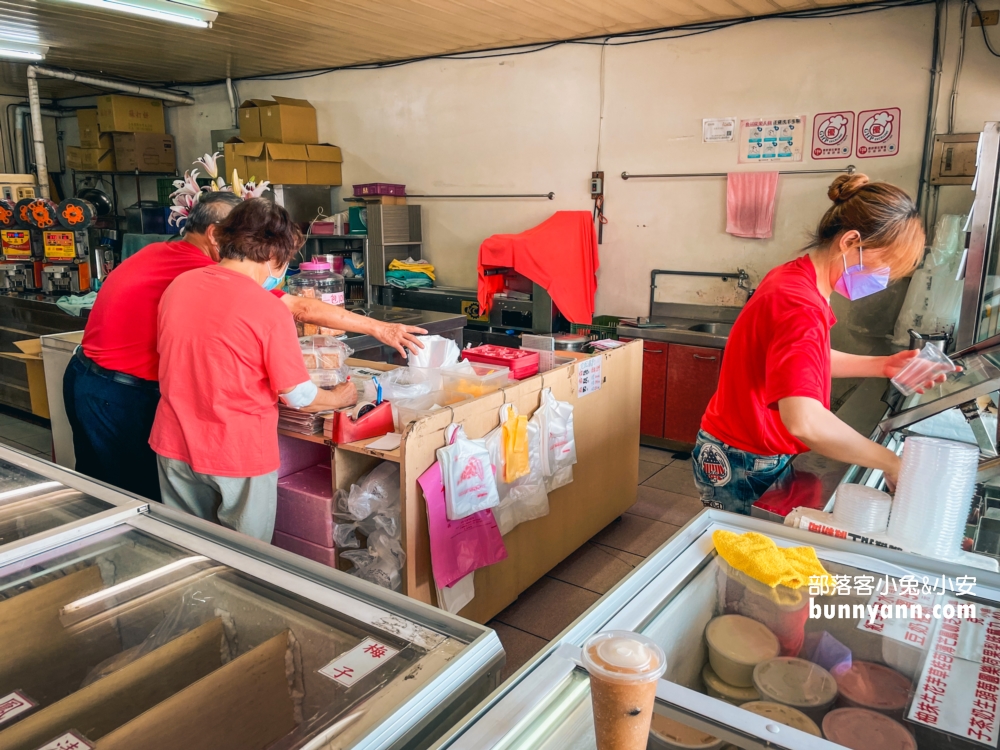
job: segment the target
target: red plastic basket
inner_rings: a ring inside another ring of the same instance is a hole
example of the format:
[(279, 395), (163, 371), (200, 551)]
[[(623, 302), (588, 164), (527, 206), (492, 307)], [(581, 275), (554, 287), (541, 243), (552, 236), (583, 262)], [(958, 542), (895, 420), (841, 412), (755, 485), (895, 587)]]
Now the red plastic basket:
[(526, 378), (536, 374), (539, 369), (539, 352), (492, 345), (483, 345), (475, 348), (463, 350), (461, 355), (464, 360), (495, 366), (509, 368), (510, 372), (509, 377), (518, 380)]
[(379, 195), (398, 196), (405, 196), (405, 185), (400, 184), (378, 183), (368, 183), (366, 184), (358, 184), (353, 186), (354, 196), (358, 197)]

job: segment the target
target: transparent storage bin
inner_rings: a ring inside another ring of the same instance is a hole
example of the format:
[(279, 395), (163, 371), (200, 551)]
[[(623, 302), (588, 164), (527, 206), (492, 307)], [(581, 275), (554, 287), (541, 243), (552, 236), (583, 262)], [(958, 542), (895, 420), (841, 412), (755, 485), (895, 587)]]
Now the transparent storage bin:
[(419, 397), (396, 402), (393, 409), (396, 429), (400, 431), (409, 422), (418, 420), (435, 412), (450, 406), (455, 406), (471, 400), (472, 396), (461, 393), (442, 391), (433, 392)]
[(473, 372), (460, 371), (452, 372), (447, 369), (441, 369), (442, 386), (445, 392), (452, 393), (466, 394), (475, 398), (494, 392), (506, 385), (509, 379), (509, 368), (470, 362)]

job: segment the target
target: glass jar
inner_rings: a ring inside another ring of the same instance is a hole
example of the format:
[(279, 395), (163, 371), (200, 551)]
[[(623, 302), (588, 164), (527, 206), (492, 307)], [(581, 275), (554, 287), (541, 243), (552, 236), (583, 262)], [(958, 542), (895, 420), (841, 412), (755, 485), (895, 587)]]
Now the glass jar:
[[(345, 307), (345, 286), (344, 277), (332, 271), (330, 263), (315, 261), (304, 262), (299, 265), (299, 273), (286, 279), (289, 293), (297, 296), (318, 299), (328, 304)], [(297, 322), (299, 336), (314, 335), (342, 335), (345, 331), (309, 323)]]

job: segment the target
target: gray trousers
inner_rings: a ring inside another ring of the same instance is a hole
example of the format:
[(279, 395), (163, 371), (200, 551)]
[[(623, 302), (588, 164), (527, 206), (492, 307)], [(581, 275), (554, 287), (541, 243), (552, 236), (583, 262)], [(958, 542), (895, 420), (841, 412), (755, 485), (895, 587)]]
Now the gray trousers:
[(159, 480), (163, 503), (168, 506), (216, 523), (269, 543), (273, 535), (277, 501), (278, 471), (259, 476), (244, 478), (223, 477), (198, 473), (183, 461), (157, 456)]

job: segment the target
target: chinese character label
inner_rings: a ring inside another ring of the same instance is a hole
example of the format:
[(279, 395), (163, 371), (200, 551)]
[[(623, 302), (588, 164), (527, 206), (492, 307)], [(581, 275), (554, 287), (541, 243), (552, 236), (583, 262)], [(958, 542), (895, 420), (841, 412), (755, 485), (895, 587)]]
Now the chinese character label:
[(38, 748), (38, 750), (93, 750), (94, 746), (74, 731), (70, 731), (63, 734)]
[(320, 670), (320, 673), (345, 687), (349, 687), (382, 664), (386, 662), (398, 653), (397, 649), (378, 642), (371, 638), (366, 638), (360, 644), (336, 658)]
[(804, 133), (807, 118), (803, 115), (794, 117), (760, 118), (740, 121), (739, 136), (739, 163), (794, 162), (802, 161), (806, 134)]
[(20, 691), (15, 691), (0, 698), (0, 725), (9, 722), (37, 706), (37, 704)]
[(602, 383), (602, 356), (597, 356), (578, 362), (577, 366), (578, 384), (577, 397), (579, 398), (601, 389)]
[(841, 111), (815, 115), (814, 122), (812, 144), (810, 155), (815, 160), (850, 158), (854, 148), (855, 130), (855, 113), (851, 111)]
[(736, 118), (716, 118), (714, 119), (703, 119), (703, 142), (707, 143), (718, 142), (730, 142), (734, 140), (736, 125)]
[(901, 119), (901, 112), (899, 108), (885, 108), (881, 109), (864, 111), (858, 114), (856, 157), (861, 158), (871, 158), (895, 156), (898, 152), (899, 146)]

